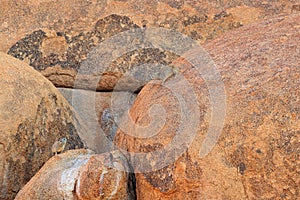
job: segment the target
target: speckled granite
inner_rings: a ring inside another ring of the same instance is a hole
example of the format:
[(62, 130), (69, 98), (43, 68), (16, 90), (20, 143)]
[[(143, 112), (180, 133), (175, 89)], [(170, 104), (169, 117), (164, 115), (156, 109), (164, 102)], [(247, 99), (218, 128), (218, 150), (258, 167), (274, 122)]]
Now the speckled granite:
[[(20, 2), (15, 2), (8, 0), (3, 0), (1, 3), (2, 12), (0, 14), (0, 35), (1, 51), (6, 51), (15, 43), (25, 35), (39, 29), (49, 29), (58, 32), (67, 32), (75, 35), (92, 29), (98, 20), (110, 15), (115, 14), (129, 17), (132, 21), (140, 26), (145, 23), (151, 26), (158, 26), (176, 29), (189, 35), (196, 30), (204, 40), (208, 37), (213, 37), (219, 33), (227, 30), (234, 23), (239, 23), (243, 24), (277, 14), (284, 13), (290, 13), (292, 10), (297, 11), (297, 1), (293, 0), (265, 1), (261, 1), (257, 0), (251, 1), (238, 0), (234, 1), (196, 1), (174, 0), (137, 0), (115, 0), (111, 1), (103, 0), (92, 0), (88, 1), (78, 0), (59, 0), (55, 1), (49, 0), (38, 1), (34, 0), (27, 0)], [(220, 21), (215, 21), (215, 19), (223, 19)]]
[[(181, 111), (184, 107), (179, 104), (180, 100), (175, 91), (183, 91), (185, 97), (191, 95), (186, 88), (179, 84), (178, 78), (169, 82), (169, 88), (165, 87), (153, 81), (146, 85), (139, 94), (130, 111), (131, 118), (135, 125), (145, 126), (145, 130), (133, 127), (126, 123), (128, 128), (118, 131), (114, 142), (121, 148), (132, 153), (131, 159), (136, 171), (142, 172), (137, 174), (137, 191), (138, 199), (297, 199), (300, 194), (300, 96), (300, 50), (299, 46), (300, 40), (299, 30), (300, 24), (300, 13), (295, 13), (289, 16), (275, 18), (259, 23), (251, 24), (229, 33), (204, 45), (205, 49), (209, 52), (217, 66), (225, 85), (226, 97), (226, 113), (225, 122), (220, 136), (211, 152), (204, 158), (199, 157), (199, 152), (207, 133), (212, 112), (210, 105), (213, 99), (209, 99), (209, 92), (204, 80), (200, 77), (192, 66), (183, 60), (177, 60), (177, 65), (181, 67), (182, 75), (191, 85), (197, 97), (199, 113), (193, 113), (189, 114), (191, 122), (195, 114), (200, 114), (199, 125), (197, 135), (189, 145), (189, 149), (170, 164), (159, 170), (152, 172), (143, 172), (144, 169), (152, 168), (167, 160), (172, 160), (184, 145), (177, 146), (171, 151), (164, 152), (160, 157), (156, 157), (155, 151), (160, 151), (175, 140), (175, 136), (186, 134), (186, 139), (192, 132), (185, 128), (190, 125), (183, 123)], [(154, 135), (144, 138), (144, 133), (152, 133), (151, 125), (153, 120), (164, 121), (150, 111), (154, 105), (161, 105), (165, 110), (166, 114), (165, 121)], [(143, 163), (134, 153), (145, 153)], [(129, 133), (123, 130), (131, 130)]]
[(40, 199), (38, 200), (71, 199), (89, 200), (94, 199), (116, 199), (129, 200), (136, 199), (132, 174), (123, 172), (130, 167), (125, 157), (117, 151), (112, 151), (111, 153), (101, 154), (96, 154), (90, 150), (82, 149), (71, 150), (51, 158), (45, 164), (39, 171), (22, 189), (16, 196), (15, 200)]
[[(235, 29), (252, 22), (265, 19), (277, 14), (286, 14), (297, 11), (297, 4), (291, 0), (282, 0), (277, 2), (245, 1), (211, 1), (207, 2), (162, 0), (163, 1), (95, 1), (84, 1), (80, 0), (72, 1), (28, 1), (20, 3), (16, 3), (6, 0), (3, 3), (3, 11), (0, 16), (0, 36), (1, 50), (22, 60), (38, 70), (58, 87), (74, 87), (77, 71), (95, 46), (104, 40), (129, 29), (140, 27), (158, 27), (176, 30), (200, 42), (209, 40), (230, 30)], [(130, 68), (147, 61), (162, 64), (169, 64), (175, 56), (168, 57), (169, 52), (154, 49), (152, 50), (142, 50), (138, 52), (129, 52), (115, 62), (111, 63), (111, 67), (105, 70), (96, 88), (98, 90), (112, 90), (122, 75)], [(78, 82), (76, 87), (87, 89), (94, 89), (84, 77)], [(121, 82), (125, 86), (120, 90), (129, 90), (133, 87), (132, 80)], [(135, 85), (142, 85), (145, 83), (135, 83)], [(160, 79), (164, 78), (154, 77)]]
[(0, 96), (0, 190), (0, 199), (14, 199), (16, 194), (35, 174), (52, 155), (51, 148), (55, 141), (63, 137), (67, 138), (66, 149), (73, 149), (86, 147), (92, 140), (87, 140), (85, 136), (87, 131), (74, 111), (74, 110), (50, 82), (41, 75), (24, 63), (0, 51), (0, 85), (1, 89)]

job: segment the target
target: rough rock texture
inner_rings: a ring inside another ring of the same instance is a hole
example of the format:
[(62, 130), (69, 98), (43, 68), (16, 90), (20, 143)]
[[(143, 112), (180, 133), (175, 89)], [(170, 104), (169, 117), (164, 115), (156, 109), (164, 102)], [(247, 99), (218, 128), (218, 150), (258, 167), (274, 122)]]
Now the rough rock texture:
[(79, 124), (79, 120), (68, 103), (50, 82), (39, 73), (34, 70), (26, 64), (4, 53), (0, 53), (0, 149), (0, 199), (13, 199), (16, 194), (21, 188), (42, 166), (52, 155), (51, 148), (53, 143), (60, 138), (64, 137), (68, 140), (66, 145), (66, 149), (83, 148), (85, 142), (91, 144), (84, 136), (86, 130)]
[[(297, 7), (297, 2), (293, 0), (264, 1), (262, 2), (258, 0), (250, 1), (239, 0), (235, 1), (201, 1), (151, 0), (144, 1), (124, 0), (120, 1), (116, 0), (111, 1), (103, 0), (98, 1), (94, 0), (89, 1), (77, 0), (61, 0), (55, 1), (46, 0), (42, 1), (30, 0), (19, 2), (12, 2), (8, 0), (2, 0), (2, 11), (0, 17), (0, 25), (1, 51), (6, 51), (23, 36), (39, 29), (52, 29), (57, 32), (67, 32), (77, 34), (81, 32), (90, 30), (98, 20), (112, 14), (127, 16), (140, 26), (144, 25), (157, 26), (176, 29), (191, 35), (195, 32), (200, 30), (198, 37), (205, 40), (207, 38), (215, 37), (216, 33), (222, 32), (234, 27), (234, 24), (244, 24), (270, 16), (281, 13), (288, 13), (292, 12), (292, 7)], [(225, 15), (223, 11), (228, 12)]]
[(89, 150), (79, 149), (81, 150), (71, 150), (59, 155), (52, 157), (40, 170), (22, 189), (17, 195), (15, 199), (17, 200), (38, 199), (42, 200), (55, 199), (76, 199), (80, 200), (101, 199), (135, 199), (134, 182), (132, 174), (127, 173), (129, 169), (128, 163), (125, 157), (117, 151), (105, 154), (95, 154)]
[(125, 112), (128, 112), (129, 108), (135, 100), (136, 94), (131, 93), (127, 92), (97, 92), (85, 90), (72, 89), (62, 88), (57, 88), (67, 100), (73, 107), (82, 120), (86, 127), (89, 131), (89, 136), (95, 140), (95, 147), (94, 151), (97, 153), (101, 153), (110, 151), (112, 142), (118, 126), (119, 120)]
[[(129, 44), (121, 38), (119, 46), (114, 43), (107, 44), (109, 45), (101, 48), (106, 50), (102, 52), (100, 47), (97, 46), (100, 42), (109, 37), (138, 27), (127, 16), (111, 15), (98, 21), (95, 26), (91, 31), (79, 33), (78, 35), (72, 36), (47, 30), (37, 30), (21, 39), (9, 49), (8, 54), (26, 62), (40, 72), (58, 87), (79, 88), (95, 90), (127, 90), (136, 91), (147, 82), (152, 79), (164, 79), (166, 74), (168, 74), (168, 68), (165, 69), (162, 65), (170, 64), (172, 59), (176, 57), (174, 54), (154, 48), (142, 49), (137, 49), (132, 51), (118, 52), (121, 47)], [(114, 56), (114, 54), (121, 53), (115, 60), (105, 59), (103, 54), (109, 53), (109, 56)], [(149, 69), (141, 67), (142, 64), (150, 64)], [(142, 31), (137, 39), (142, 44)], [(129, 73), (133, 76), (133, 78), (124, 76)], [(97, 53), (93, 49), (100, 49)], [(103, 65), (108, 63), (108, 67)], [(161, 73), (164, 69), (166, 73)]]
[[(297, 199), (300, 195), (300, 137), (300, 65), (299, 49), (300, 37), (299, 33), (300, 21), (300, 13), (295, 13), (289, 16), (280, 17), (260, 23), (253, 24), (227, 34), (204, 45), (216, 64), (224, 82), (226, 93), (226, 116), (222, 132), (211, 152), (203, 158), (199, 157), (199, 152), (209, 127), (209, 121), (212, 114), (210, 107), (211, 101), (205, 82), (187, 62), (179, 59), (177, 63), (183, 76), (190, 84), (196, 95), (198, 101), (199, 113), (190, 113), (190, 119), (199, 114), (200, 118), (196, 136), (189, 146), (188, 150), (176, 159), (176, 155), (182, 146), (178, 146), (172, 151), (167, 152), (156, 158), (154, 150), (159, 151), (174, 140), (175, 135), (186, 134), (186, 138), (194, 132), (183, 133), (180, 127), (185, 119), (181, 119), (180, 100), (174, 91), (189, 91), (180, 84), (180, 79), (172, 78), (169, 82), (169, 88), (164, 87), (153, 80), (142, 89), (133, 106), (130, 113), (132, 120), (136, 125), (147, 126), (160, 117), (151, 111), (153, 105), (161, 105), (165, 110), (166, 114), (165, 123), (151, 136), (145, 137), (145, 129), (129, 127), (127, 132), (119, 130), (116, 136), (115, 142), (121, 148), (132, 153), (130, 158), (135, 170), (143, 173), (137, 174), (137, 193), (138, 199)], [(176, 160), (163, 168), (152, 172), (143, 172), (143, 169), (154, 168), (158, 161)], [(135, 155), (140, 152), (145, 153), (144, 162), (137, 160)], [(150, 134), (152, 129), (146, 129)], [(188, 127), (189, 123), (182, 126)]]
[[(174, 56), (169, 57), (167, 52), (155, 49), (143, 50), (128, 52), (116, 61), (111, 63), (110, 67), (101, 72), (101, 79), (96, 87), (92, 87), (85, 77), (76, 77), (78, 70), (93, 48), (103, 41), (123, 31), (139, 27), (158, 27), (176, 30), (200, 42), (212, 39), (225, 32), (255, 21), (262, 20), (274, 15), (298, 12), (299, 5), (293, 0), (265, 1), (246, 1), (242, 0), (234, 1), (198, 1), (156, 0), (138, 1), (134, 0), (122, 1), (117, 0), (111, 1), (103, 0), (99, 1), (94, 0), (90, 1), (77, 0), (39, 1), (29, 0), (16, 3), (8, 0), (1, 2), (2, 10), (0, 17), (0, 51), (4, 51), (26, 62), (39, 71), (57, 86), (66, 87), (75, 87), (74, 82), (76, 78), (81, 81), (75, 85), (79, 88), (103, 90), (112, 90), (118, 80), (125, 72), (138, 64), (149, 63), (169, 64)], [(124, 89), (128, 90), (131, 80), (126, 79)]]

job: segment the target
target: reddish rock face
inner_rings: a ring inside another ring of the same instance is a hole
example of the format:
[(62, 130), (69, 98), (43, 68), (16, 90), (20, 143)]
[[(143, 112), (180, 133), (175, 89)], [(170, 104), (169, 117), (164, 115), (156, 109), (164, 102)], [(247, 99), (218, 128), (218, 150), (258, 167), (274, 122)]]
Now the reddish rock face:
[[(157, 1), (151, 0), (144, 1), (124, 0), (120, 1), (116, 0), (112, 1), (103, 0), (99, 1), (93, 0), (88, 2), (81, 0), (77, 0), (73, 1), (69, 0), (59, 0), (55, 2), (47, 0), (41, 1), (31, 0), (15, 3), (8, 0), (2, 0), (2, 11), (0, 15), (0, 35), (1, 51), (6, 51), (16, 42), (25, 35), (39, 29), (47, 29), (62, 33), (65, 32), (77, 34), (81, 32), (91, 30), (99, 19), (103, 18), (112, 14), (127, 16), (139, 26), (143, 25), (169, 28), (178, 30), (194, 37), (194, 39), (206, 40), (208, 38), (215, 37), (215, 34), (234, 28), (234, 24), (244, 24), (270, 16), (282, 13), (289, 13), (293, 11), (297, 12), (297, 4), (292, 0), (281, 0), (274, 2), (262, 2), (258, 0), (248, 1), (239, 0), (235, 1), (186, 1), (164, 0)], [(105, 33), (111, 34), (109, 31)]]
[(32, 179), (21, 190), (15, 198), (19, 200), (36, 199), (77, 199), (81, 200), (98, 199), (135, 199), (135, 193), (132, 187), (132, 177), (129, 173), (129, 167), (126, 159), (119, 151), (114, 151), (110, 153), (98, 155), (89, 150), (79, 149), (81, 150), (72, 150), (62, 154), (52, 157)]
[[(202, 43), (228, 31), (256, 21), (262, 20), (278, 14), (298, 12), (297, 5), (291, 0), (281, 0), (276, 2), (246, 1), (241, 0), (237, 1), (179, 1), (167, 0), (155, 1), (151, 0), (143, 1), (108, 1), (104, 0), (100, 1), (64, 0), (54, 1), (36, 1), (32, 0), (16, 4), (8, 0), (3, 0), (2, 5), (2, 11), (0, 15), (0, 50), (23, 60), (40, 72), (58, 87), (72, 87), (88, 89), (107, 90), (114, 89), (118, 80), (129, 70), (143, 63), (160, 64), (169, 65), (177, 56), (158, 49), (139, 50), (128, 52), (114, 61), (108, 61), (109, 68), (96, 70), (92, 77), (76, 77), (78, 70), (95, 47), (105, 40), (119, 33), (136, 28), (147, 28), (151, 27), (172, 29), (184, 34)], [(140, 83), (126, 78), (121, 84), (120, 90), (132, 90), (136, 85), (143, 86), (145, 82)], [(164, 77), (153, 77), (149, 79), (164, 79)], [(91, 85), (96, 82), (95, 87)], [(98, 79), (101, 74), (101, 80)], [(96, 66), (100, 68), (104, 66)]]
[(63, 137), (67, 138), (67, 143), (65, 147), (67, 149), (84, 148), (84, 142), (90, 143), (83, 135), (87, 132), (84, 127), (79, 124), (79, 119), (67, 102), (51, 83), (47, 79), (24, 63), (14, 58), (3, 53), (0, 53), (0, 147), (0, 199), (13, 199), (16, 194), (42, 166), (52, 155), (51, 148), (54, 142)]
[[(211, 152), (202, 158), (198, 155), (209, 128), (212, 114), (210, 92), (204, 80), (191, 65), (184, 60), (179, 59), (172, 64), (179, 66), (181, 74), (189, 83), (195, 94), (198, 103), (196, 113), (190, 113), (191, 121), (195, 114), (199, 114), (199, 122), (195, 138), (188, 146), (188, 150), (180, 155), (176, 155), (183, 146), (179, 146), (157, 157), (154, 151), (159, 151), (172, 142), (177, 135), (182, 134), (182, 130), (186, 131), (189, 124), (183, 124), (181, 102), (175, 91), (187, 92), (185, 96), (189, 96), (188, 89), (180, 84), (181, 79), (174, 77), (168, 81), (167, 86), (155, 81), (150, 82), (141, 91), (131, 109), (130, 116), (136, 127), (132, 127), (129, 122), (125, 128), (118, 131), (115, 142), (119, 147), (131, 153), (130, 159), (136, 171), (141, 172), (137, 174), (137, 193), (138, 199), (285, 199), (297, 199), (299, 195), (300, 150), (299, 146), (300, 114), (299, 116), (300, 76), (299, 38), (300, 14), (296, 13), (285, 17), (280, 17), (240, 28), (204, 45), (215, 63), (224, 83), (226, 94), (226, 116), (221, 134)], [(167, 160), (174, 161), (157, 170), (158, 162), (164, 162)], [(157, 115), (156, 105), (162, 106), (159, 110), (165, 109), (164, 115)], [(136, 153), (144, 153), (143, 161), (137, 160)], [(192, 132), (183, 132), (187, 139)], [(150, 168), (154, 171), (142, 171)]]

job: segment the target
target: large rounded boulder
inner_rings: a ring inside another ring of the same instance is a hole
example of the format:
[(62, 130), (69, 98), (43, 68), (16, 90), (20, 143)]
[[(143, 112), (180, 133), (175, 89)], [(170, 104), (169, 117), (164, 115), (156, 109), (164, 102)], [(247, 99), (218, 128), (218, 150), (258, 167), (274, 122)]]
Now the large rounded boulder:
[(130, 167), (126, 158), (119, 151), (113, 151), (109, 153), (101, 154), (94, 154), (92, 151), (83, 149), (71, 150), (57, 156), (52, 157), (42, 168), (22, 189), (16, 196), (16, 200), (39, 199), (39, 200), (58, 199), (76, 199), (80, 200), (101, 199), (117, 199), (130, 200), (136, 198), (134, 188), (134, 178), (130, 172)]
[(54, 142), (64, 137), (68, 140), (64, 149), (71, 149), (82, 148), (91, 141), (88, 137), (83, 136), (88, 134), (84, 127), (80, 125), (80, 120), (76, 115), (68, 103), (50, 82), (40, 74), (26, 64), (14, 58), (3, 53), (0, 53), (0, 148), (0, 199), (13, 199), (17, 193), (43, 165), (52, 155), (51, 148)]
[[(132, 107), (127, 122), (118, 130), (115, 140), (115, 144), (125, 151), (130, 152), (130, 159), (136, 172), (138, 199), (297, 199), (299, 195), (300, 150), (299, 145), (300, 117), (299, 113), (300, 103), (300, 75), (299, 38), (300, 14), (295, 13), (291, 15), (278, 17), (267, 21), (246, 26), (204, 45), (215, 64), (221, 79), (209, 79), (211, 74), (204, 76), (210, 69), (201, 73), (193, 66), (182, 59), (175, 63), (180, 69), (181, 76), (171, 78), (163, 85), (159, 82), (153, 81), (146, 85), (141, 91)], [(219, 98), (223, 90), (215, 90), (224, 83), (225, 99)], [(218, 133), (221, 124), (222, 128), (219, 136)], [(185, 80), (189, 84), (183, 84)]]

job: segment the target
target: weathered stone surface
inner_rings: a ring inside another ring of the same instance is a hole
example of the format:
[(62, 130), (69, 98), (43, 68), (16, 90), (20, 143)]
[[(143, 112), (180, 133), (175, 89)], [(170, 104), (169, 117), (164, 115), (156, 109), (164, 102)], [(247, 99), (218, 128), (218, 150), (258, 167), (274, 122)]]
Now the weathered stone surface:
[[(175, 147), (174, 151), (166, 152), (160, 157), (155, 157), (155, 150), (159, 151), (168, 144), (173, 142), (175, 136), (186, 133), (186, 139), (192, 132), (182, 133), (181, 125), (188, 128), (189, 124), (183, 124), (180, 101), (173, 91), (189, 91), (180, 82), (179, 77), (173, 78), (168, 82), (168, 88), (154, 81), (146, 85), (139, 94), (130, 112), (132, 123), (146, 128), (134, 128), (128, 123), (128, 132), (119, 129), (114, 142), (121, 148), (132, 153), (130, 158), (135, 170), (143, 173), (137, 174), (137, 193), (138, 199), (298, 199), (300, 192), (300, 157), (300, 137), (300, 98), (300, 75), (299, 38), (300, 12), (284, 17), (280, 17), (243, 27), (238, 30), (225, 34), (221, 37), (204, 45), (216, 64), (224, 82), (226, 93), (226, 117), (222, 132), (211, 152), (203, 158), (198, 155), (207, 133), (212, 112), (210, 105), (212, 101), (209, 97), (209, 92), (204, 80), (197, 75), (197, 71), (184, 60), (177, 60), (176, 64), (180, 67), (181, 74), (190, 84), (196, 95), (200, 113), (190, 113), (190, 119), (199, 114), (200, 118), (196, 136), (189, 146), (188, 150), (176, 159), (176, 155), (182, 146)], [(146, 129), (152, 122), (160, 117), (151, 111), (153, 105), (159, 105), (165, 109), (166, 115), (165, 122), (152, 136), (144, 137), (153, 129)], [(158, 161), (175, 160), (171, 164), (153, 172), (143, 172), (143, 169), (154, 168)], [(135, 158), (136, 153), (146, 153), (143, 163)]]
[[(236, 0), (238, 1), (183, 1), (163, 0), (159, 1), (149, 0), (145, 1), (121, 0), (109, 1), (103, 0), (99, 1), (93, 0), (88, 2), (81, 0), (70, 1), (70, 0), (65, 1), (59, 0), (55, 2), (51, 1), (38, 1), (32, 0), (15, 3), (8, 0), (2, 0), (2, 11), (0, 15), (0, 35), (1, 51), (6, 51), (23, 36), (39, 29), (53, 29), (54, 31), (62, 33), (67, 32), (75, 34), (92, 29), (95, 23), (100, 19), (112, 14), (127, 16), (140, 26), (144, 24), (151, 26), (158, 26), (176, 29), (191, 34), (197, 30), (196, 32), (203, 28), (213, 27), (215, 24), (219, 24), (219, 30), (207, 29), (206, 34), (199, 34), (204, 41), (208, 35), (214, 36), (215, 32), (219, 33), (231, 27), (234, 22), (245, 24), (250, 21), (256, 20), (279, 13), (290, 13), (293, 7), (298, 5), (292, 0), (281, 0), (274, 2), (262, 2), (258, 0), (250, 1)], [(243, 19), (248, 18), (245, 22), (235, 12), (230, 16), (224, 17), (219, 23), (213, 20), (215, 15), (220, 19), (222, 11), (226, 11), (230, 15), (232, 13), (226, 10), (231, 9), (241, 10), (242, 7), (244, 11)], [(246, 11), (252, 10), (250, 13)]]
[(52, 155), (51, 148), (55, 141), (63, 137), (67, 138), (66, 149), (84, 148), (84, 143), (89, 143), (94, 140), (87, 140), (84, 136), (86, 129), (78, 123), (80, 121), (68, 103), (50, 82), (39, 73), (24, 63), (4, 53), (0, 53), (0, 149), (0, 199), (13, 199), (16, 194), (21, 188), (42, 166)]
[(111, 154), (94, 154), (91, 150), (80, 149), (78, 150), (70, 150), (62, 154), (52, 157), (40, 170), (22, 189), (17, 195), (15, 199), (18, 200), (37, 199), (41, 200), (56, 199), (76, 199), (80, 200), (101, 199), (135, 199), (134, 177), (128, 173), (129, 167), (127, 160), (120, 152), (116, 151), (111, 152)]
[[(241, 0), (235, 1), (175, 1), (171, 0), (123, 1), (109, 1), (103, 0), (99, 1), (93, 0), (88, 2), (80, 0), (70, 1), (30, 1), (14, 3), (8, 0), (3, 0), (0, 17), (0, 51), (4, 51), (26, 62), (38, 70), (58, 87), (74, 87), (88, 89), (107, 90), (113, 90), (117, 82), (124, 73), (139, 64), (148, 63), (169, 64), (174, 56), (168, 57), (169, 53), (156, 49), (152, 49), (128, 52), (113, 63), (107, 63), (111, 66), (100, 73), (102, 77), (98, 84), (99, 77), (76, 77), (78, 70), (89, 54), (99, 43), (121, 32), (138, 27), (158, 27), (176, 30), (200, 42), (204, 42), (233, 29), (252, 22), (265, 19), (276, 14), (285, 14), (298, 11), (297, 6), (293, 0), (281, 0), (276, 2), (246, 1)], [(131, 90), (134, 85), (145, 85), (130, 79), (125, 79), (120, 84), (122, 90)], [(75, 80), (80, 81), (74, 86)], [(98, 86), (91, 86), (93, 82)]]
[(62, 88), (57, 88), (74, 108), (76, 112), (80, 117), (85, 126), (89, 131), (87, 137), (93, 138), (95, 146), (94, 152), (101, 153), (110, 151), (112, 147), (112, 142), (118, 126), (119, 121), (124, 113), (128, 112), (129, 108), (135, 100), (136, 94), (131, 93), (127, 92), (96, 92), (87, 90), (83, 90)]
[[(138, 49), (127, 52), (120, 52), (120, 56), (115, 60), (105, 60), (104, 54), (108, 53), (113, 57), (123, 45), (128, 47), (128, 43), (121, 38), (119, 46), (114, 43), (106, 45), (103, 52), (97, 45), (109, 36), (139, 27), (130, 21), (128, 17), (115, 15), (111, 15), (95, 23), (95, 28), (88, 32), (81, 33), (73, 37), (65, 35), (61, 36), (62, 33), (54, 33), (50, 31), (39, 30), (32, 33), (21, 40), (11, 47), (8, 54), (23, 60), (40, 72), (53, 83), (56, 87), (80, 88), (94, 90), (127, 90), (136, 91), (147, 82), (152, 79), (159, 79), (163, 80), (169, 72), (168, 68), (162, 66), (169, 64), (177, 56), (172, 53), (160, 50), (156, 48)], [(141, 29), (139, 37), (134, 39), (142, 43), (143, 39)], [(149, 64), (148, 69), (139, 65), (143, 64)], [(126, 77), (127, 74), (133, 77)], [(95, 52), (95, 48), (100, 50)], [(108, 67), (103, 65), (108, 63)]]

